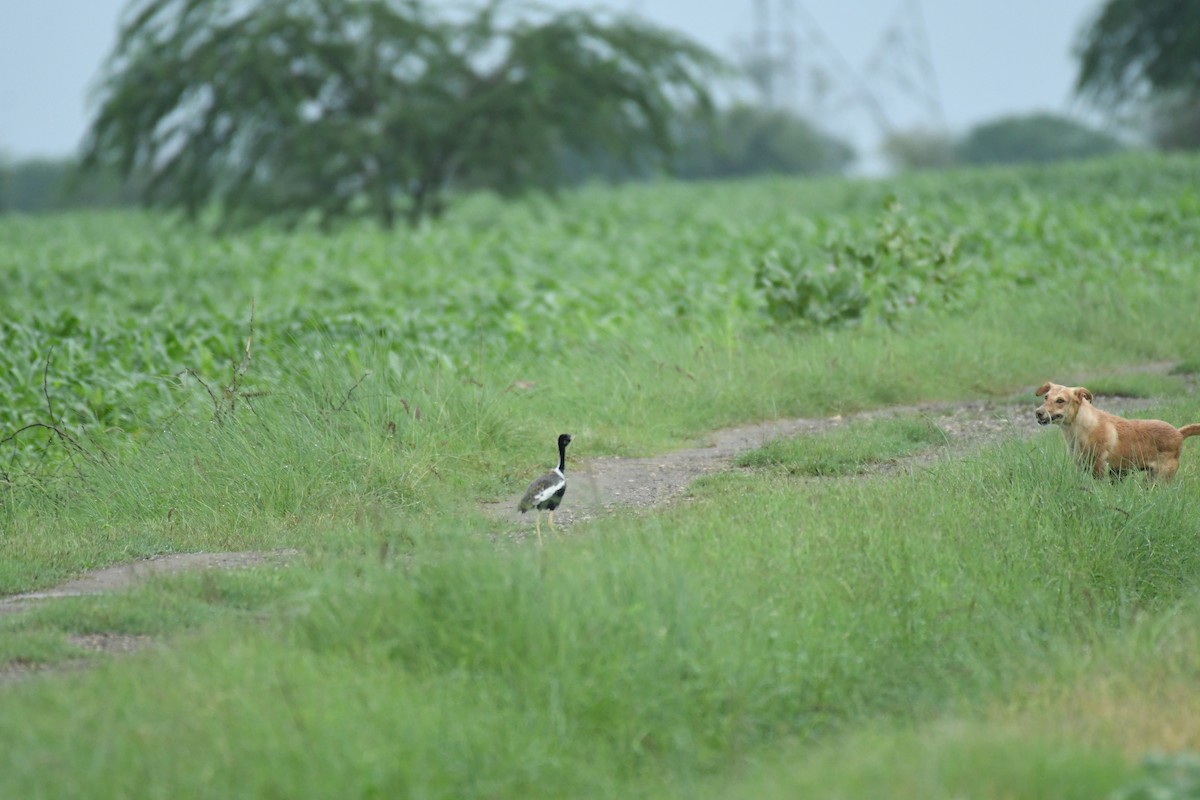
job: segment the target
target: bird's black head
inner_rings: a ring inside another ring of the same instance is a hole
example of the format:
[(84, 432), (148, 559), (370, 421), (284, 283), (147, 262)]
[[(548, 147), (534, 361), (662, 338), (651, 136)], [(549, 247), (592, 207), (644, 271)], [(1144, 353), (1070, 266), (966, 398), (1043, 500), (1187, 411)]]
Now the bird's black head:
[(558, 444), (559, 448), (564, 448), (573, 440), (570, 434), (563, 433), (559, 435), (558, 440)]

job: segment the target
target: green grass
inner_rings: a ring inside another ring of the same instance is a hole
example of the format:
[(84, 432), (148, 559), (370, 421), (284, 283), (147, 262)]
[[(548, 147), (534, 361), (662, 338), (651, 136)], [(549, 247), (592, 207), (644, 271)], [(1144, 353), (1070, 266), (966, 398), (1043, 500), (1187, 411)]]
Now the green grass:
[[(1096, 482), (1071, 466), (1058, 435), (1003, 443), (912, 472), (813, 482), (805, 474), (851, 474), (942, 441), (929, 420), (881, 420), (769, 446), (748, 458), (755, 470), (709, 476), (670, 509), (581, 522), (540, 550), (513, 542), (477, 503), (514, 496), (544, 464), (559, 430), (576, 435), (570, 456), (645, 455), (693, 443), (721, 425), (792, 415), (837, 415), (898, 403), (1022, 397), (1047, 378), (1099, 375), (1088, 388), (1161, 401), (1137, 415), (1197, 421), (1190, 371), (1200, 330), (1194, 265), (1197, 159), (1125, 159), (1052, 170), (961, 172), (875, 183), (790, 182), (588, 189), (553, 204), (472, 202), (457, 218), (416, 231), (256, 232), (212, 240), (154, 217), (111, 215), (2, 220), (0, 393), (0, 592), (41, 588), (83, 570), (159, 553), (292, 547), (304, 554), (288, 568), (157, 578), (125, 595), (55, 601), (0, 621), (0, 661), (49, 664), (75, 657), (71, 633), (154, 635), (165, 647), (0, 686), (0, 796), (735, 797), (739, 796), (1100, 797), (1138, 781), (1141, 755), (1159, 745), (1200, 749), (1196, 723), (1173, 716), (1171, 732), (1135, 725), (1194, 702), (1195, 638), (1187, 639), (1200, 571), (1195, 503), (1200, 457), (1189, 443), (1175, 483)], [(914, 217), (903, 259), (923, 258), (926, 243), (958, 237), (954, 298), (933, 305), (928, 286), (911, 287), (924, 300), (848, 326), (772, 321), (754, 267), (772, 249), (822, 254), (831, 242), (886, 249), (890, 194)], [(1177, 376), (1133, 374), (1125, 368), (1153, 361), (1181, 365)], [(254, 301), (252, 359), (239, 371)]]
[[(687, 444), (711, 429), (738, 422), (783, 416), (846, 413), (892, 403), (1012, 395), (1014, 386), (1030, 397), (1051, 359), (1025, 332), (1044, 323), (1066, 330), (1100, 314), (1085, 307), (1063, 310), (1057, 301), (1029, 298), (1018, 306), (996, 306), (967, 318), (915, 320), (906, 338), (884, 332), (847, 331), (824, 337), (797, 337), (781, 332), (764, 332), (751, 347), (718, 348), (681, 335), (663, 334), (651, 352), (600, 344), (578, 350), (581, 368), (519, 357), (465, 375), (432, 366), (406, 376), (389, 371), (387, 351), (370, 351), (352, 368), (344, 364), (298, 365), (283, 386), (248, 403), (222, 424), (214, 424), (208, 398), (152, 433), (119, 441), (106, 458), (60, 466), (60, 478), (12, 473), (15, 487), (1, 490), (6, 559), (0, 560), (0, 591), (18, 591), (45, 586), (83, 569), (162, 552), (296, 547), (311, 552), (344, 550), (346, 523), (365, 517), (396, 518), (468, 511), (461, 498), (494, 499), (517, 493), (544, 462), (558, 430), (575, 433), (572, 458), (606, 454), (644, 455)], [(1200, 324), (1163, 304), (1158, 322), (1122, 339), (1101, 334), (1054, 358), (1077, 364), (1127, 362), (1187, 350)], [(1200, 300), (1200, 286), (1181, 286), (1170, 300), (1187, 307)], [(341, 404), (361, 372), (372, 374)], [(512, 389), (515, 380), (533, 382), (530, 389)]]
[(70, 641), (70, 635), (105, 634), (162, 637), (263, 619), (267, 615), (285, 612), (298, 593), (311, 586), (312, 577), (301, 564), (285, 568), (252, 568), (233, 571), (212, 570), (146, 579), (118, 593), (27, 602), (25, 611), (0, 615), (0, 664), (47, 665), (89, 658), (89, 653)]
[(707, 798), (757, 797), (766, 800), (801, 797), (817, 797), (839, 800), (885, 797), (900, 800), (949, 800), (966, 797), (984, 800), (1008, 800), (1012, 798), (1093, 800), (1107, 797), (1114, 787), (1135, 779), (1136, 773), (1111, 750), (1083, 748), (1065, 738), (1030, 736), (1028, 732), (959, 720), (941, 720), (915, 728), (877, 725), (817, 748), (793, 748), (744, 770), (736, 778), (716, 782), (692, 796)]
[(4, 638), (0, 642), (0, 665), (54, 664), (71, 658), (81, 657), (82, 651), (78, 648), (71, 646), (59, 632), (42, 630), (19, 619), (11, 620), (5, 619), (0, 625), (0, 629), (5, 631)]
[(695, 797), (790, 797), (812, 793), (824, 797), (1042, 797), (1181, 798), (1194, 796), (1200, 729), (1193, 714), (1196, 670), (1200, 660), (1195, 593), (1183, 602), (1160, 613), (1144, 615), (1115, 634), (1059, 653), (1042, 675), (988, 706), (961, 704), (955, 713), (908, 725), (876, 721), (815, 746), (792, 741), (710, 782)]
[[(596, 345), (579, 358), (581, 363), (613, 363), (612, 372), (557, 367), (534, 360), (524, 365), (499, 365), (468, 380), (434, 369), (411, 380), (387, 372), (383, 353), (345, 407), (334, 410), (357, 376), (339, 364), (304, 370), (290, 378), (296, 385), (255, 400), (219, 426), (204, 407), (115, 450), (109, 460), (94, 464), (77, 457), (79, 477), (64, 467), (65, 482), (30, 481), (5, 494), (5, 559), (0, 560), (0, 590), (15, 591), (44, 587), (83, 569), (163, 552), (294, 547), (310, 552), (337, 550), (347, 528), (363, 517), (380, 517), (393, 526), (403, 517), (459, 513), (475, 499), (496, 499), (517, 492), (544, 463), (555, 433), (566, 428), (576, 435), (571, 456), (646, 455), (689, 443), (707, 431), (736, 422), (785, 416), (848, 413), (885, 404), (1009, 394), (1025, 375), (1045, 375), (1046, 354), (1025, 341), (1024, 330), (1050, 308), (1031, 302), (1004, 315), (998, 311), (929, 325), (900, 341), (884, 332), (801, 339), (767, 332), (753, 349), (687, 351), (683, 338), (661, 337), (655, 353)], [(1098, 342), (1081, 344), (1075, 359), (1139, 356), (1138, 336), (1119, 342), (1100, 337)], [(1179, 342), (1157, 336), (1156, 348), (1188, 348), (1190, 308), (1180, 308)], [(533, 390), (509, 390), (514, 380), (533, 380)], [(1025, 395), (1032, 398), (1033, 381), (1025, 377)], [(1054, 313), (1065, 327), (1076, 321)], [(420, 540), (421, 523), (408, 526)]]
[(764, 447), (741, 454), (734, 463), (743, 467), (772, 468), (796, 475), (823, 476), (851, 475), (861, 473), (871, 466), (895, 460), (945, 443), (947, 434), (927, 418), (898, 418), (862, 421), (841, 426), (820, 434), (776, 440)]
[(1097, 402), (1104, 403), (1104, 396), (1119, 398), (1163, 398), (1187, 394), (1188, 386), (1178, 372), (1172, 370), (1171, 374), (1144, 374), (1132, 373), (1109, 375), (1101, 375), (1087, 380), (1087, 388), (1100, 398)]
[[(785, 477), (766, 483), (732, 475), (710, 479), (692, 503), (657, 516), (600, 520), (585, 536), (535, 550), (501, 550), (472, 539), (419, 559), (340, 561), (283, 603), (291, 610), (267, 624), (224, 625), (155, 658), (136, 657), (71, 681), (32, 685), (11, 696), (0, 734), (19, 767), (0, 778), (7, 792), (24, 795), (36, 784), (65, 794), (87, 785), (131, 789), (136, 781), (148, 795), (232, 791), (237, 780), (252, 794), (320, 796), (336, 784), (347, 794), (625, 796), (659, 784), (678, 787), (725, 771), (776, 741), (822, 743), (885, 723), (907, 727), (1056, 676), (1058, 659), (1119, 634), (1124, 625), (1168, 611), (1193, 591), (1200, 567), (1190, 489), (1200, 477), (1195, 465), (1167, 490), (1134, 481), (1102, 485), (1059, 467), (1059, 442), (1006, 445), (914, 475), (853, 483), (809, 483)], [(106, 744), (79, 772), (43, 775), (31, 765), (103, 730)], [(185, 755), (220, 730), (226, 767), (200, 781)], [(1015, 736), (960, 745), (966, 763), (1032, 747)], [(34, 720), (46, 705), (75, 709), (71, 733)], [(934, 765), (962, 786), (972, 770), (940, 755)], [(1088, 770), (1097, 758), (1080, 753), (1053, 776)], [(152, 757), (137, 743), (174, 719)], [(1124, 780), (1130, 771), (1115, 765), (1086, 785)], [(1021, 780), (1032, 781), (1056, 762), (1044, 760)], [(907, 734), (896, 743), (898, 762), (915, 740)], [(811, 780), (842, 782), (825, 768)]]

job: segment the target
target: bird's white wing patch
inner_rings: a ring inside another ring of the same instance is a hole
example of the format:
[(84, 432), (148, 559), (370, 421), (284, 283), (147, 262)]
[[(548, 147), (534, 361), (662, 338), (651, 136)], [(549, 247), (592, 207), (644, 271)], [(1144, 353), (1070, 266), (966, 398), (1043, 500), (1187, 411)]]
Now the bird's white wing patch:
[(565, 479), (560, 479), (555, 482), (547, 486), (535, 495), (533, 502), (535, 505), (545, 501), (554, 495), (560, 489), (565, 485)]

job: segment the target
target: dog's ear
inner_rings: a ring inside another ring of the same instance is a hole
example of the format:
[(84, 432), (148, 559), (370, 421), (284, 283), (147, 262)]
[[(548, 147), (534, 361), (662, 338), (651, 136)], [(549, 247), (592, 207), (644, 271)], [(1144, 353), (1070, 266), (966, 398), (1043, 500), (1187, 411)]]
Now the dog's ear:
[(1093, 394), (1087, 389), (1083, 387), (1077, 387), (1072, 391), (1078, 401), (1086, 400), (1090, 402), (1093, 398)]
[(1046, 395), (1050, 391), (1051, 383), (1047, 382), (1035, 391), (1035, 397), (1040, 397)]

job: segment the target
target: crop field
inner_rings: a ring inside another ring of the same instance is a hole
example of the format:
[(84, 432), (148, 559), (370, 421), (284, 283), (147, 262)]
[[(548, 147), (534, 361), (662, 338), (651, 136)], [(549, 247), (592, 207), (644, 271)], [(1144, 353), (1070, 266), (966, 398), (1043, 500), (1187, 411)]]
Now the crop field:
[[(1200, 779), (1200, 442), (1187, 443), (1175, 482), (1096, 481), (1071, 467), (1058, 432), (1009, 429), (958, 448), (934, 411), (972, 402), (1035, 407), (1032, 391), (1047, 378), (1138, 402), (1134, 415), (1200, 423), (1200, 158), (1134, 156), (1051, 168), (953, 171), (892, 179), (599, 186), (506, 204), (487, 196), (462, 198), (443, 222), (387, 232), (368, 226), (218, 234), (134, 211), (0, 219), (0, 596), (44, 590), (94, 570), (181, 552), (267, 554), (247, 569), (188, 571), (137, 581), (123, 591), (48, 599), (0, 613), (0, 797), (672, 797), (1175, 798)], [(567, 473), (595, 458), (641, 458), (701, 446), (721, 428), (798, 417), (848, 422), (752, 447), (669, 503), (569, 516), (580, 489), (568, 490), (560, 532), (535, 545), (532, 522), (496, 514), (552, 463), (557, 433), (572, 433)], [(136, 653), (89, 655), (84, 643), (108, 636), (137, 643)], [(856, 413), (896, 407), (896, 417), (858, 419)]]

